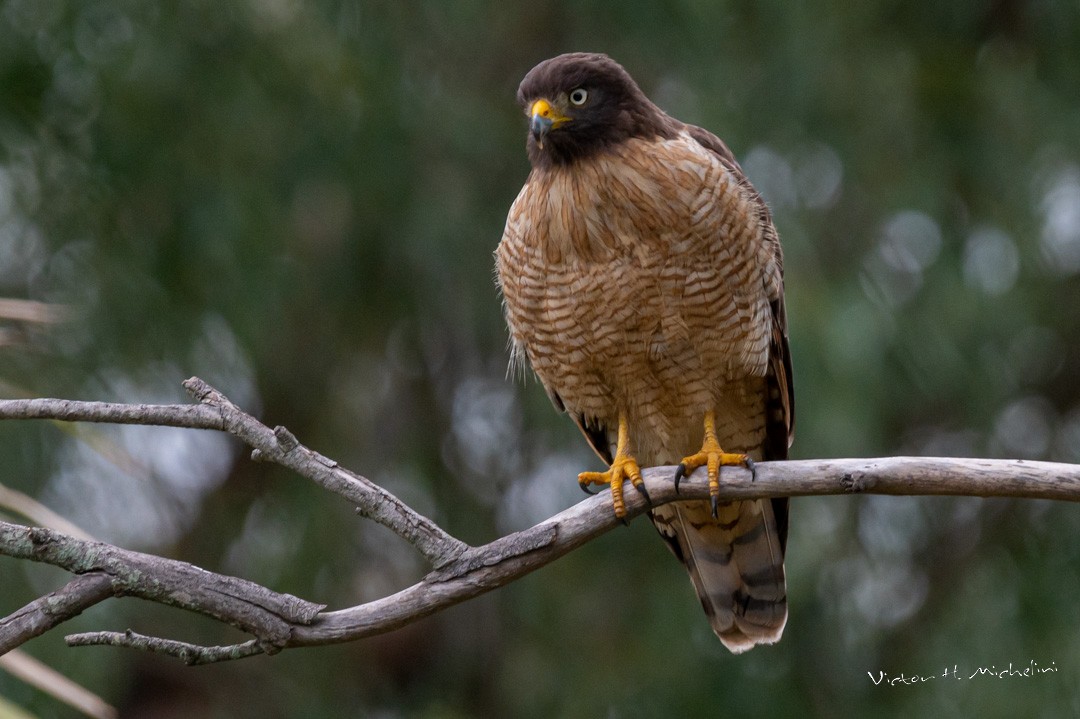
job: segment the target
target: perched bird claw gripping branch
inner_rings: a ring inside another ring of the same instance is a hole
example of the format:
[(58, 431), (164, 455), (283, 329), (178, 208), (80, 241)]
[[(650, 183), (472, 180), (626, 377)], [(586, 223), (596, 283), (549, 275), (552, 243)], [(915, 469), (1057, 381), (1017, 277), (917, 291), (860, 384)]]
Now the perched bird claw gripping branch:
[(669, 117), (646, 97), (623, 67), (603, 54), (573, 53), (541, 62), (524, 77), (516, 97), (528, 120), (527, 151), (533, 169), (510, 210), (496, 259), (514, 361), (531, 365), (557, 408), (568, 412), (609, 470), (580, 473), (579, 484), (587, 493), (591, 484), (610, 486), (615, 515), (625, 517), (624, 480), (645, 493), (640, 467), (679, 463), (675, 484), (700, 465), (707, 468), (711, 499), (671, 503), (650, 509), (651, 521), (686, 568), (715, 633), (733, 653), (780, 639), (787, 617), (784, 559), (788, 519), (788, 499), (719, 501), (721, 466), (742, 466), (754, 472), (754, 461), (786, 459), (793, 434), (794, 404), (784, 293), (782, 252), (769, 210), (725, 144), (712, 133)]

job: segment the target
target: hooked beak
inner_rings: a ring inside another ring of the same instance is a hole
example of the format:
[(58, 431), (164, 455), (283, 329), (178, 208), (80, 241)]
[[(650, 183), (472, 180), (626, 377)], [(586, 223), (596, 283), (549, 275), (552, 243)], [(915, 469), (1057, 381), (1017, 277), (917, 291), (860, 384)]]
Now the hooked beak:
[(530, 119), (530, 132), (539, 147), (543, 148), (544, 139), (550, 131), (569, 121), (570, 118), (558, 113), (547, 99), (537, 99), (530, 107), (528, 112)]

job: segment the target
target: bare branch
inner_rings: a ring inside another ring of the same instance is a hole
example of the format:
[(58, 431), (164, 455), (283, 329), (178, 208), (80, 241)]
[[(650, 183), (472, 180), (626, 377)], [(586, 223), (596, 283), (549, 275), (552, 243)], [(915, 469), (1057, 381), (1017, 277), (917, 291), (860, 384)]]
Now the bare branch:
[(0, 400), (0, 419), (47, 419), (74, 422), (78, 421), (155, 426), (167, 426), (197, 429), (227, 430), (221, 415), (209, 407), (201, 405), (163, 405), (114, 403), (43, 398)]
[[(955, 459), (898, 457), (881, 459), (810, 460), (756, 463), (756, 480), (746, 470), (731, 467), (722, 469), (720, 500), (809, 495), (838, 495), (860, 493), (898, 495), (954, 495), (1041, 498), (1080, 501), (1080, 466), (1054, 463), (1007, 460)], [(604, 491), (533, 527), (469, 550), (453, 564), (431, 572), (423, 581), (389, 597), (352, 608), (320, 615), (310, 626), (296, 629), (293, 641), (298, 646), (351, 640), (387, 631), (510, 582), (562, 556), (619, 524), (611, 509), (610, 491)], [(642, 471), (653, 506), (686, 499), (707, 499), (709, 495), (704, 468), (682, 483), (677, 493), (672, 482), (675, 467), (656, 467)], [(644, 513), (650, 507), (638, 492), (625, 492), (628, 519)]]
[(892, 457), (888, 458), (791, 460), (780, 462), (761, 462), (756, 464), (756, 480), (752, 482), (734, 482), (721, 489), (724, 499), (741, 499), (762, 496), (794, 496), (863, 493), (895, 495), (918, 495), (1035, 498), (1080, 501), (1080, 465), (1038, 461), (992, 459), (915, 457)]
[(264, 648), (256, 639), (233, 645), (208, 647), (177, 641), (143, 635), (129, 629), (125, 632), (92, 632), (69, 635), (64, 639), (69, 646), (110, 646), (131, 648), (175, 657), (189, 665), (205, 664), (248, 657), (264, 653)]
[(304, 446), (284, 427), (278, 426), (266, 437), (267, 428), (253, 417), (242, 411), (222, 394), (200, 379), (193, 377), (184, 382), (185, 389), (205, 406), (211, 406), (220, 411), (228, 431), (254, 447), (253, 459), (268, 460), (285, 466), (314, 481), (326, 489), (354, 502), (361, 514), (387, 527), (411, 543), (435, 566), (447, 563), (464, 551), (467, 545), (451, 536), (432, 521), (418, 513), (395, 496), (364, 477), (341, 467), (334, 461)]
[[(48, 614), (52, 604), (44, 597), (0, 622), (0, 651), (21, 643), (110, 595), (129, 595), (205, 614), (248, 632), (255, 638), (235, 645), (206, 647), (129, 632), (96, 632), (68, 637), (71, 645), (106, 644), (162, 653), (193, 663), (206, 663), (299, 647), (348, 641), (386, 632), (506, 584), (562, 556), (617, 525), (608, 491), (591, 497), (537, 525), (478, 547), (468, 547), (379, 487), (305, 447), (285, 428), (268, 429), (206, 384), (194, 378), (184, 384), (200, 402), (199, 406), (120, 405), (43, 400), (0, 401), (0, 417), (45, 417), (72, 420), (130, 422), (216, 429), (230, 432), (255, 448), (255, 458), (277, 462), (356, 503), (364, 515), (376, 519), (413, 543), (434, 569), (417, 584), (378, 600), (337, 611), (239, 579), (202, 570), (192, 565), (63, 535), (55, 531), (0, 522), (0, 553), (60, 566), (81, 576), (52, 596), (67, 597), (71, 610)], [(1006, 496), (1080, 501), (1080, 466), (1044, 462), (899, 457), (895, 458), (814, 460), (757, 463), (755, 479), (746, 469), (724, 468), (720, 499), (731, 500), (784, 496), (856, 494)], [(674, 489), (672, 467), (656, 467), (642, 472), (653, 505), (709, 497), (703, 469)], [(638, 492), (626, 493), (627, 519), (643, 514), (650, 507)]]
[(9, 616), (0, 619), (0, 655), (76, 616), (86, 609), (114, 595), (111, 579), (107, 575), (99, 573), (91, 573), (75, 577), (65, 586), (32, 602)]
[[(211, 573), (187, 563), (123, 549), (102, 543), (79, 540), (45, 528), (32, 528), (0, 521), (0, 552), (9, 556), (52, 564), (77, 574), (99, 573), (108, 577), (111, 593), (117, 596), (133, 596), (205, 614), (258, 637), (269, 654), (288, 641), (292, 626), (309, 623), (326, 606), (311, 603), (287, 594), (279, 594), (247, 580)], [(0, 646), (6, 644), (4, 631), (0, 631)], [(33, 635), (24, 630), (25, 641)], [(0, 620), (0, 628), (4, 627), (6, 620)]]
[(448, 534), (432, 521), (415, 511), (391, 493), (362, 476), (341, 467), (335, 462), (301, 445), (288, 430), (280, 426), (272, 430), (236, 406), (222, 394), (200, 379), (192, 377), (184, 382), (185, 389), (201, 403), (197, 405), (163, 405), (86, 402), (57, 399), (0, 400), (0, 419), (42, 419), (164, 426), (225, 431), (237, 437), (255, 449), (253, 459), (274, 462), (287, 467), (356, 505), (361, 514), (387, 527), (411, 543), (435, 566), (447, 563), (463, 552), (467, 545)]

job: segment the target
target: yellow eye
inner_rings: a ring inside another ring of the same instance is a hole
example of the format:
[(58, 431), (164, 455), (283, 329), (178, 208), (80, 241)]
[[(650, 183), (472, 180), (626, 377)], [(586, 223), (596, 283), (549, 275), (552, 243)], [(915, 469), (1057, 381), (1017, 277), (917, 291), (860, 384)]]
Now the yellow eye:
[(587, 91), (583, 88), (575, 88), (569, 95), (570, 103), (576, 106), (580, 106), (584, 104), (588, 97)]

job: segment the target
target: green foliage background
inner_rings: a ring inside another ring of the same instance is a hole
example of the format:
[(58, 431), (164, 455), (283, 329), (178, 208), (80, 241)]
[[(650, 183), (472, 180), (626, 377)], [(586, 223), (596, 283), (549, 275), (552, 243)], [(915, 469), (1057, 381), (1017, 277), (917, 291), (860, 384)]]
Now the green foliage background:
[[(527, 174), (523, 121), (513, 101), (517, 82), (536, 61), (569, 50), (605, 51), (621, 61), (665, 110), (724, 136), (772, 207), (785, 247), (798, 417), (796, 458), (917, 454), (1080, 460), (1080, 5), (1056, 0), (969, 2), (476, 2), (434, 3), (271, 0), (172, 3), (0, 1), (0, 296), (71, 305), (76, 315), (58, 326), (0, 320), (0, 379), (4, 395), (135, 401), (183, 401), (180, 380), (197, 373), (270, 424), (285, 424), (306, 444), (377, 481), (474, 544), (530, 524), (579, 499), (573, 473), (596, 464), (567, 420), (554, 414), (537, 383), (506, 378), (506, 336), (491, 267), (506, 211)], [(710, 633), (684, 573), (641, 520), (506, 588), (399, 631), (367, 641), (195, 669), (156, 657), (104, 648), (66, 649), (64, 631), (125, 628), (213, 644), (239, 639), (216, 624), (131, 600), (109, 602), (25, 648), (116, 704), (124, 716), (600, 716), (1075, 715), (1080, 713), (1080, 513), (1061, 502), (836, 497), (794, 501), (788, 562), (791, 618), (782, 643), (733, 658)], [(340, 608), (387, 594), (423, 576), (422, 562), (391, 534), (358, 519), (347, 504), (278, 469), (252, 463), (239, 445), (205, 432), (8, 422), (0, 425), (1, 483), (32, 495), (106, 541), (177, 557)], [(0, 615), (62, 583), (61, 573), (0, 558)], [(940, 678), (914, 686), (875, 686), (867, 672), (924, 676), (1032, 663), (1058, 670), (1035, 678)], [(54, 700), (0, 673), (0, 694), (40, 717), (71, 716)]]

